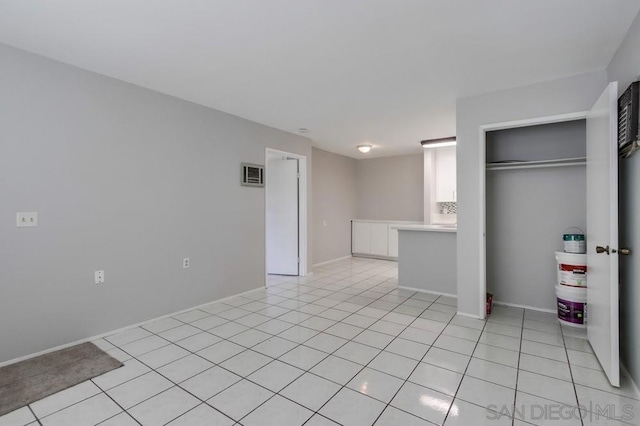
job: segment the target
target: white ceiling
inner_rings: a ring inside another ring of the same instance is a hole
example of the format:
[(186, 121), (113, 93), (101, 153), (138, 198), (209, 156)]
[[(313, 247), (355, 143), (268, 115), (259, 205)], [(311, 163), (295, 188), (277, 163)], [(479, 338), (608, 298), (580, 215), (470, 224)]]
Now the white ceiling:
[[(357, 158), (419, 152), (419, 140), (454, 135), (456, 98), (605, 69), (640, 7), (640, 0), (184, 0), (0, 0), (0, 42), (294, 133), (301, 127), (310, 129), (308, 135), (317, 147)], [(356, 144), (371, 143), (375, 148), (366, 156), (356, 151)]]

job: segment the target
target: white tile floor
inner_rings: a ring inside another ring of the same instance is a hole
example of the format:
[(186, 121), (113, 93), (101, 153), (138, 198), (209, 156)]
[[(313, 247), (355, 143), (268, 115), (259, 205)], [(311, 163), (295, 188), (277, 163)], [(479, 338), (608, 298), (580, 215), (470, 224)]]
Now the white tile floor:
[[(308, 425), (495, 425), (558, 424), (609, 425), (640, 424), (640, 404), (626, 376), (620, 389), (609, 386), (588, 344), (573, 330), (559, 327), (553, 315), (497, 306), (487, 322), (456, 315), (456, 299), (397, 289), (397, 263), (366, 259), (349, 259), (318, 268), (310, 278), (271, 277), (270, 287), (101, 339), (95, 343), (125, 363), (123, 367), (0, 417), (0, 425), (166, 425)], [(618, 421), (601, 414), (605, 410)]]

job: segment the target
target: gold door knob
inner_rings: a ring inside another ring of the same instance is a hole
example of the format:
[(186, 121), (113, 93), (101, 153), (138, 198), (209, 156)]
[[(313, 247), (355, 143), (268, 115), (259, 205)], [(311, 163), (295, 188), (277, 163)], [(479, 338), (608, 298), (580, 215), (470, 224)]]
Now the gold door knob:
[(619, 250), (619, 254), (625, 255), (629, 255), (631, 254), (631, 250), (628, 248), (620, 248)]
[(610, 249), (608, 245), (607, 244), (606, 248), (601, 246), (596, 246), (596, 252), (599, 254), (604, 253), (605, 253), (605, 251), (608, 256), (610, 252)]

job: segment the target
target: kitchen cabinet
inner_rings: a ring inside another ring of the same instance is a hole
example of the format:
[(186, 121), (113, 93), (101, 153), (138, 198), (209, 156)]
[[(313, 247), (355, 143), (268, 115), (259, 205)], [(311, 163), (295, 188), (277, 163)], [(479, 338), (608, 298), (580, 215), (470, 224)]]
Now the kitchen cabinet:
[(394, 259), (398, 257), (398, 230), (394, 228), (401, 225), (422, 224), (422, 222), (394, 221), (395, 222), (379, 221), (352, 220), (352, 254), (356, 256), (359, 255), (370, 257), (376, 257), (388, 259)]
[(436, 152), (435, 171), (435, 186), (436, 202), (457, 202), (456, 171), (456, 148), (447, 148), (438, 148)]
[(388, 243), (389, 225), (385, 223), (371, 223), (371, 249), (370, 253), (374, 255), (384, 256), (388, 256)]
[(352, 222), (352, 252), (356, 253), (360, 253), (367, 254), (371, 253), (371, 224), (367, 222)]

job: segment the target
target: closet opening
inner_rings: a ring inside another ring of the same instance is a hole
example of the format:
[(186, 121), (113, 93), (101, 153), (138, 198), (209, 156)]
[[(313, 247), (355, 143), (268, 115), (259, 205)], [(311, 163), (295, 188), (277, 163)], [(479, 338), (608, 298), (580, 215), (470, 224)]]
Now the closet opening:
[(485, 147), (485, 177), (486, 291), (492, 293), (494, 301), (499, 304), (557, 313), (557, 304), (555, 287), (557, 283), (557, 266), (555, 252), (563, 251), (563, 236), (569, 228), (578, 228), (586, 233), (586, 119), (572, 120), (487, 131)]

